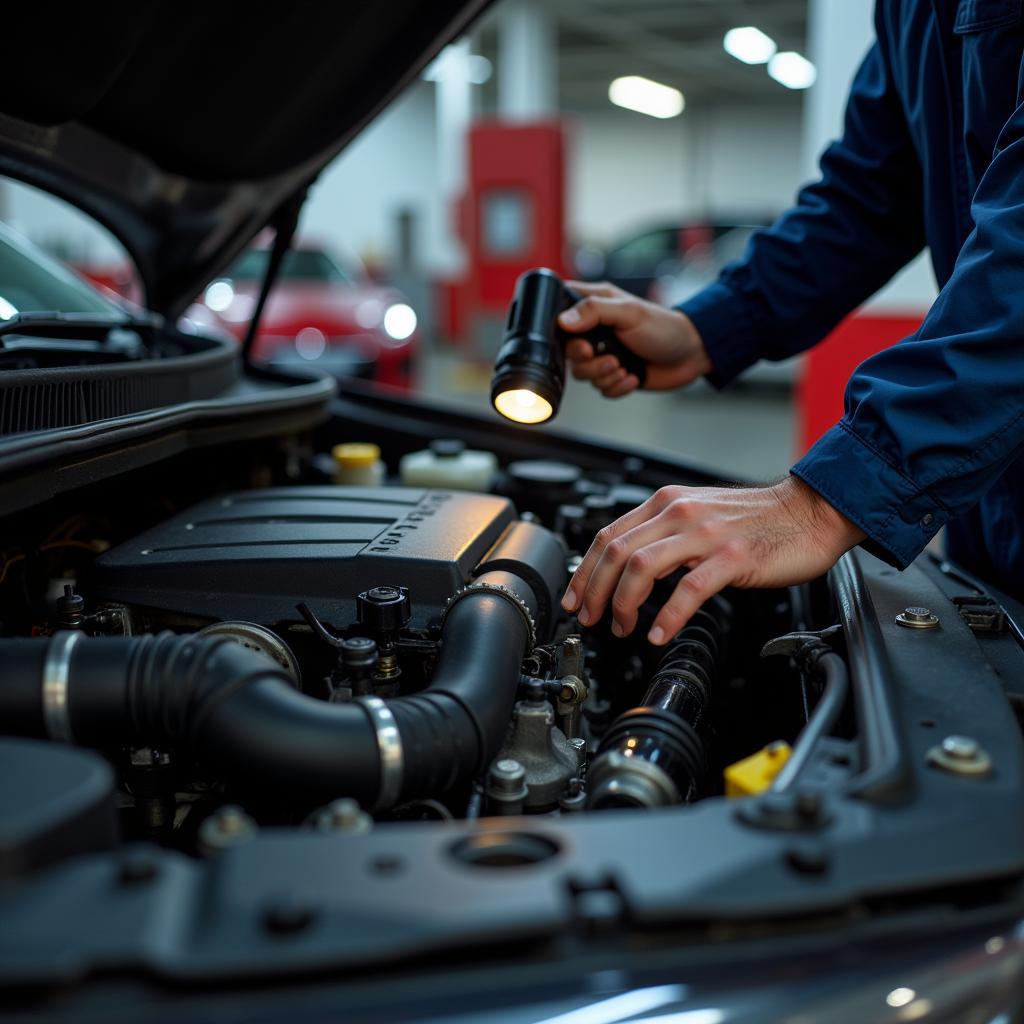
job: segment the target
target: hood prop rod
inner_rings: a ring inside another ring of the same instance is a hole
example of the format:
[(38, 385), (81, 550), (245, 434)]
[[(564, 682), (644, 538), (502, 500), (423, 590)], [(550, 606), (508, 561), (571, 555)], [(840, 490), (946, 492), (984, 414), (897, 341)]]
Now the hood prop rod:
[(302, 189), (287, 200), (276, 212), (270, 223), (276, 233), (258, 298), (241, 349), (243, 361), (246, 365), (250, 365), (251, 361), (250, 357), (264, 308), (277, 277), (284, 258), (290, 248), (298, 223), (300, 212), (307, 194), (308, 189)]

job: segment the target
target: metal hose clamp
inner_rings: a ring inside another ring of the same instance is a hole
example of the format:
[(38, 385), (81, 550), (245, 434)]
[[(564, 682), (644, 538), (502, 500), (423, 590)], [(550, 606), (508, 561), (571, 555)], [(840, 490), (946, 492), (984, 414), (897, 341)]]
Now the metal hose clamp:
[(384, 700), (378, 697), (359, 697), (354, 700), (365, 710), (375, 731), (380, 757), (380, 785), (374, 810), (381, 810), (391, 808), (400, 796), (403, 778), (404, 758), (400, 734), (393, 713)]
[(55, 634), (46, 652), (43, 668), (42, 683), (42, 699), (44, 723), (49, 737), (54, 740), (71, 743), (73, 739), (68, 706), (68, 690), (70, 661), (73, 649), (82, 636), (79, 632), (68, 631)]
[(509, 588), (501, 584), (477, 581), (456, 592), (447, 602), (444, 611), (442, 622), (446, 620), (452, 609), (459, 601), (472, 594), (482, 592), (492, 593), (511, 603), (519, 613), (527, 627), (529, 642), (527, 650), (533, 650), (537, 644), (537, 638), (536, 625), (529, 608), (523, 600)]

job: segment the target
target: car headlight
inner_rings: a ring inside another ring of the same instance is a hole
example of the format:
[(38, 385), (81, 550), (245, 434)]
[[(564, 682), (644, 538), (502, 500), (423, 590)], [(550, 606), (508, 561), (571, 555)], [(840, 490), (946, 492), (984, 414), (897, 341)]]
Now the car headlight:
[(208, 308), (218, 313), (222, 313), (230, 307), (235, 297), (235, 293), (231, 283), (225, 280), (218, 280), (211, 283), (206, 289), (204, 295), (204, 301)]
[(397, 341), (402, 341), (410, 337), (417, 328), (417, 317), (412, 307), (404, 303), (397, 303), (388, 307), (384, 314), (383, 321), (383, 327), (388, 336)]

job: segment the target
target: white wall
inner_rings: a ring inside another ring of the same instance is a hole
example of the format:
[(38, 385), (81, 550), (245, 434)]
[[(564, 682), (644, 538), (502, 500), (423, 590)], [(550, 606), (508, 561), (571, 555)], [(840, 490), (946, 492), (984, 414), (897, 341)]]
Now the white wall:
[(420, 82), (410, 88), (376, 120), (322, 173), (303, 211), (300, 228), (304, 234), (345, 245), (363, 256), (392, 258), (397, 244), (396, 214), (405, 206), (415, 211), (418, 223), (418, 259), (422, 266), (434, 267), (446, 249), (448, 212), (439, 199), (438, 163), (436, 151), (434, 85)]
[[(720, 213), (758, 214), (779, 210), (790, 202), (800, 181), (800, 112), (796, 105), (750, 109), (734, 107), (689, 110), (673, 121), (660, 121), (638, 114), (613, 110), (569, 116), (569, 233), (572, 240), (603, 245), (658, 221)], [(394, 219), (399, 208), (410, 205), (418, 214), (419, 263), (434, 274), (451, 266), (450, 210), (439, 194), (433, 84), (419, 83), (361, 135), (321, 177), (303, 214), (303, 231), (348, 244), (362, 254), (393, 256), (396, 239)]]

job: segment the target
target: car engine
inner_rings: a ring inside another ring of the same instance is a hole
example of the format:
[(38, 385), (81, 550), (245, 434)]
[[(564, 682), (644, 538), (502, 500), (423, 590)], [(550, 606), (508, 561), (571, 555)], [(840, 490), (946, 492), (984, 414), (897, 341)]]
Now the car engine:
[(117, 515), (81, 513), (51, 527), (34, 549), (8, 553), (2, 584), (9, 601), (5, 647), (8, 684), (0, 693), (8, 733), (62, 741), (101, 752), (114, 769), (105, 796), (88, 791), (89, 815), (72, 805), (59, 815), (55, 833), (74, 849), (104, 842), (96, 801), (116, 807), (116, 832), (201, 856), (242, 841), (265, 825), (359, 832), (378, 822), (596, 813), (609, 808), (653, 809), (722, 794), (724, 768), (765, 748), (779, 753), (802, 729), (814, 696), (790, 664), (758, 661), (760, 646), (805, 615), (812, 590), (723, 595), (707, 603), (669, 645), (654, 649), (643, 636), (679, 574), (656, 585), (632, 637), (617, 639), (604, 621), (585, 631), (559, 608), (568, 575), (599, 531), (654, 492), (631, 480), (631, 471), (589, 473), (570, 463), (532, 459), (506, 464), (487, 493), (392, 483), (367, 487), (335, 484), (322, 456), (295, 483), (214, 491), (189, 504), (161, 496), (154, 509), (121, 501)]

